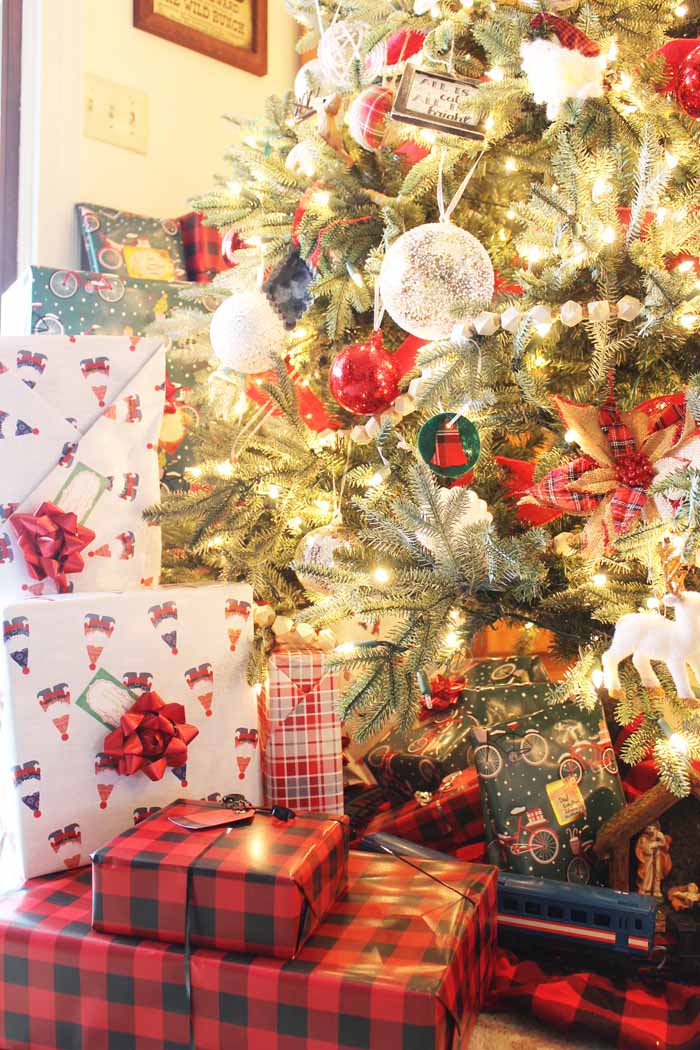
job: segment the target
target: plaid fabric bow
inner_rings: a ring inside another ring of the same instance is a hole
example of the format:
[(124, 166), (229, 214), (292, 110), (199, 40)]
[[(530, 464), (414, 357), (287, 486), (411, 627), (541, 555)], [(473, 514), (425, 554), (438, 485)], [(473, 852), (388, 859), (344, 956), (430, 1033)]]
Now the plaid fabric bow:
[[(555, 508), (561, 513), (590, 516), (584, 531), (584, 549), (592, 558), (603, 553), (616, 537), (629, 531), (638, 520), (653, 521), (658, 515), (655, 505), (649, 497), (649, 489), (665, 465), (662, 461), (675, 456), (700, 433), (682, 394), (653, 399), (628, 412), (621, 412), (612, 394), (600, 408), (576, 403), (560, 397), (552, 398), (565, 427), (573, 431), (583, 455), (551, 471), (522, 498), (521, 503)], [(678, 465), (689, 464), (689, 460), (679, 460)], [(695, 447), (690, 455), (698, 456)]]

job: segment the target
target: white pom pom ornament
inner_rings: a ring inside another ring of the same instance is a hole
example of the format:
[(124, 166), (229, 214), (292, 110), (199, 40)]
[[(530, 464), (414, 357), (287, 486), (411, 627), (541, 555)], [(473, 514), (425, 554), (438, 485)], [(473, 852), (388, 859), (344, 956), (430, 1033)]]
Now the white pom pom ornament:
[(287, 334), (282, 321), (262, 291), (257, 289), (237, 292), (219, 306), (213, 314), (210, 329), (210, 338), (213, 349), (222, 366), (246, 374), (262, 372), (274, 367), (275, 356), (284, 356), (287, 343)]
[(381, 296), (386, 310), (395, 322), (408, 333), (427, 340), (448, 339), (456, 322), (453, 313), (456, 302), (465, 301), (480, 306), (488, 304), (494, 293), (494, 270), (486, 249), (473, 235), (448, 221), (418, 226), (399, 237), (389, 248), (383, 260), (379, 279)]
[(385, 131), (387, 118), (391, 110), (393, 102), (393, 90), (377, 85), (372, 85), (360, 92), (352, 102), (347, 112), (346, 121), (351, 135), (355, 142), (363, 148), (375, 152), (381, 147)]
[(318, 59), (323, 78), (332, 86), (342, 89), (352, 88), (355, 82), (355, 68), (358, 63), (361, 83), (368, 84), (378, 77), (384, 64), (386, 48), (384, 44), (379, 44), (366, 54), (363, 47), (370, 29), (365, 23), (339, 20), (330, 25), (321, 38), (318, 48)]

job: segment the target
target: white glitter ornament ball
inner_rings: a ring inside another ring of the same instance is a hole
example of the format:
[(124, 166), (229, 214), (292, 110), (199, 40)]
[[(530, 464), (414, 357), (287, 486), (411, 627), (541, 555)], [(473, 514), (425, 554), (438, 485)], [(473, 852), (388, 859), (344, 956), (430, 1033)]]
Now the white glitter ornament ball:
[(294, 84), (294, 94), (298, 101), (309, 97), (314, 98), (322, 97), (330, 92), (331, 88), (325, 79), (318, 59), (311, 59), (300, 67), (295, 77)]
[(274, 355), (283, 356), (286, 350), (287, 334), (282, 321), (261, 290), (256, 289), (237, 292), (219, 306), (213, 314), (210, 329), (210, 338), (213, 350), (222, 366), (246, 374), (262, 372), (274, 367)]
[(385, 59), (386, 48), (384, 43), (380, 43), (367, 53), (363, 47), (364, 43), (369, 33), (369, 28), (365, 23), (340, 20), (330, 25), (324, 32), (318, 47), (318, 59), (323, 79), (334, 87), (347, 90), (355, 85), (354, 64), (359, 63), (361, 84), (369, 84), (380, 75)]
[(490, 303), (494, 290), (494, 270), (486, 249), (472, 234), (449, 222), (420, 225), (400, 236), (386, 251), (379, 277), (382, 300), (387, 311), (394, 321), (408, 333), (423, 339), (434, 340), (449, 338), (455, 323), (454, 306), (462, 300), (480, 308)]
[[(323, 568), (334, 568), (334, 554), (340, 547), (349, 547), (349, 534), (346, 528), (341, 524), (330, 524), (313, 529), (302, 538), (295, 551), (294, 561)], [(303, 573), (297, 572), (297, 577), (302, 586), (308, 591), (322, 595), (331, 594), (331, 589), (325, 587), (316, 579)]]

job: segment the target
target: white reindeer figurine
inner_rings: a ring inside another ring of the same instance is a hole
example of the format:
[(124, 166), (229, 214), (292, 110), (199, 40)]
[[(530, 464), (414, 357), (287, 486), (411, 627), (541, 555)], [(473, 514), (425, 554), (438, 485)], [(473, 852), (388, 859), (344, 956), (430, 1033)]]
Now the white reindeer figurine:
[(651, 665), (652, 660), (666, 664), (674, 683), (679, 698), (697, 702), (690, 684), (688, 665), (700, 682), (700, 592), (678, 590), (666, 594), (663, 599), (664, 606), (675, 608), (675, 618), (672, 622), (657, 612), (645, 612), (623, 615), (616, 625), (612, 644), (602, 657), (605, 687), (613, 698), (619, 699), (624, 696), (618, 673), (619, 663), (630, 655), (644, 687), (649, 690), (661, 692), (661, 685)]

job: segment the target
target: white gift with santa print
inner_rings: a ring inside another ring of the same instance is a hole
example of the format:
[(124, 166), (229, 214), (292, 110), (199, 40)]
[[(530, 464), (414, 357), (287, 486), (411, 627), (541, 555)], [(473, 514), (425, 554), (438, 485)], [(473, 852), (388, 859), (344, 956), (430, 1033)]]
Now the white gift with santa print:
[(81, 553), (85, 568), (68, 576), (67, 585), (74, 591), (134, 589), (157, 582), (160, 569), (160, 529), (143, 521), (143, 511), (159, 499), (158, 439), (164, 406), (165, 346), (160, 339), (134, 339), (116, 336), (62, 337), (36, 336), (22, 339), (0, 338), (0, 425), (10, 440), (0, 441), (0, 503), (6, 521), (0, 528), (0, 598), (7, 600), (25, 591), (36, 595), (56, 593), (53, 578), (34, 579), (29, 572), (11, 519), (12, 512), (34, 516), (43, 502), (52, 503), (65, 513), (75, 513), (78, 523), (96, 534)]
[[(179, 797), (205, 798), (237, 791), (258, 805), (261, 801), (256, 699), (245, 678), (252, 639), (252, 589), (242, 584), (216, 584), (199, 587), (151, 589), (117, 594), (104, 592), (29, 599), (5, 606), (3, 613), (3, 646), (0, 652), (0, 686), (4, 699), (0, 768), (0, 807), (23, 879), (89, 862), (90, 852), (152, 811)], [(166, 768), (161, 780), (151, 781), (143, 771), (121, 776), (117, 758), (105, 750), (105, 738), (124, 713), (152, 690), (166, 703), (182, 704), (186, 723), (199, 731), (189, 745), (184, 765)]]

